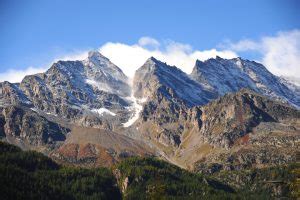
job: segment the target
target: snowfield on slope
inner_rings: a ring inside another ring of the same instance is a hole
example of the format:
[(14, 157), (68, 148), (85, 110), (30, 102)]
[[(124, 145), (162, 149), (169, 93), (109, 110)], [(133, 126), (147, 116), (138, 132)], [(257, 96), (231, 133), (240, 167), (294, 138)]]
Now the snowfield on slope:
[(105, 108), (101, 108), (97, 109), (92, 109), (92, 112), (94, 112), (100, 115), (101, 116), (106, 113), (107, 114), (114, 116), (116, 116), (116, 113), (112, 112), (109, 110)]
[(128, 99), (134, 103), (131, 104), (133, 105), (128, 108), (128, 109), (134, 112), (133, 113), (133, 114), (131, 118), (129, 118), (127, 122), (123, 123), (124, 128), (125, 127), (128, 127), (132, 125), (136, 120), (138, 120), (140, 112), (141, 112), (143, 107), (142, 104), (142, 103), (146, 102), (146, 98), (140, 99), (138, 99), (132, 95), (132, 96), (128, 98)]

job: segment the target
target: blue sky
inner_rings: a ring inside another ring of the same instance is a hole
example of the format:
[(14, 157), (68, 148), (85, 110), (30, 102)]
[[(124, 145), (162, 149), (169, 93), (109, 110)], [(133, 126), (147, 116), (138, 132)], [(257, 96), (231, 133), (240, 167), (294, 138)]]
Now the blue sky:
[[(271, 51), (269, 46), (260, 46), (264, 43), (268, 43), (268, 39), (274, 39), (273, 44), (283, 37), (288, 46), (295, 45), (290, 48), (296, 48), (296, 53), (293, 58), (293, 63), (284, 63), (284, 65), (294, 65), (293, 69), (298, 77), (297, 66), (300, 62), (297, 58), (299, 49), (300, 9), (300, 1), (294, 0), (256, 0), (248, 1), (238, 0), (174, 1), (160, 1), (156, 0), (142, 1), (99, 1), (88, 0), (84, 1), (56, 0), (0, 0), (0, 80), (8, 70), (24, 70), (30, 68), (46, 69), (53, 60), (67, 56), (81, 54), (90, 49), (99, 49), (109, 42), (114, 43), (119, 43), (130, 46), (137, 44), (142, 37), (146, 37), (153, 39), (152, 43), (148, 45), (139, 45), (145, 48), (159, 48), (163, 53), (173, 42), (182, 46), (189, 45), (188, 48), (181, 50), (190, 54), (197, 50), (201, 51), (214, 49), (219, 50), (229, 50), (240, 56), (261, 61), (265, 64), (275, 65), (265, 61), (267, 54)], [(110, 56), (116, 49), (112, 48), (105, 52)], [(118, 64), (129, 65), (113, 58)], [(158, 41), (159, 45), (154, 47), (153, 40)], [(249, 42), (246, 46), (244, 41)]]

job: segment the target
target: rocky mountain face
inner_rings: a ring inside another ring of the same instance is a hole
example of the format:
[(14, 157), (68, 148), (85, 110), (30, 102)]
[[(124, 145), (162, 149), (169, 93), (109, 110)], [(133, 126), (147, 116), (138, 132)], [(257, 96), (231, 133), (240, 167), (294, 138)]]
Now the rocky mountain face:
[(0, 132), (2, 137), (5, 137), (5, 140), (16, 145), (20, 146), (25, 149), (36, 149), (42, 151), (46, 148), (52, 149), (56, 147), (57, 143), (61, 143), (66, 139), (66, 135), (69, 130), (68, 128), (49, 120), (33, 111), (23, 106), (18, 106), (12, 105), (0, 109), (1, 113), (0, 121), (1, 127)]
[[(274, 101), (272, 101), (263, 96), (257, 94), (251, 91), (244, 89), (234, 94), (227, 94), (219, 99), (212, 102), (201, 108), (202, 112), (201, 121), (202, 125), (200, 133), (204, 135), (208, 142), (213, 145), (228, 148), (234, 144), (237, 139), (252, 131), (254, 127), (258, 126), (262, 122), (270, 123), (272, 122), (276, 123), (284, 120), (288, 121), (289, 120), (300, 118), (300, 112), (284, 104)], [(221, 136), (219, 138), (215, 136)]]
[(133, 83), (134, 97), (145, 99), (141, 113), (140, 119), (136, 125), (140, 133), (148, 137), (165, 146), (178, 146), (180, 143), (183, 126), (180, 122), (186, 120), (188, 108), (198, 105), (204, 105), (216, 97), (216, 93), (204, 87), (193, 80), (190, 77), (175, 66), (170, 66), (152, 57), (146, 61), (146, 63), (136, 71)]
[(152, 57), (147, 60), (136, 72), (131, 85), (123, 71), (98, 52), (92, 51), (84, 61), (57, 61), (44, 73), (26, 76), (20, 83), (14, 84), (7, 82), (0, 83), (0, 137), (25, 149), (36, 149), (45, 153), (60, 163), (89, 167), (109, 166), (127, 157), (134, 156), (158, 156), (181, 167), (196, 171), (213, 173), (222, 170), (244, 169), (295, 162), (299, 148), (300, 134), (299, 87), (282, 78), (274, 76), (261, 64), (239, 58), (227, 60), (218, 57), (204, 62), (197, 61), (192, 74), (186, 74), (176, 67), (168, 65)]
[[(93, 127), (100, 131), (94, 135), (101, 134), (101, 129), (112, 130), (118, 127), (123, 127), (122, 123), (129, 119), (131, 112), (128, 108), (132, 102), (128, 98), (131, 93), (131, 89), (128, 83), (128, 79), (124, 73), (116, 66), (98, 52), (93, 51), (88, 53), (88, 58), (82, 61), (59, 61), (55, 63), (44, 73), (26, 76), (20, 84), (12, 84), (8, 82), (4, 82), (0, 84), (1, 118), (1, 135), (8, 141), (18, 145), (25, 149), (37, 149), (47, 153), (58, 148), (67, 139), (68, 133), (73, 133), (77, 126), (84, 127), (89, 131), (88, 127)], [(120, 140), (119, 146), (120, 150), (111, 147), (109, 152), (118, 152), (122, 155), (127, 155), (125, 150), (130, 150), (131, 155), (138, 155), (137, 151), (126, 148), (127, 140)], [(99, 149), (105, 153), (107, 149), (98, 144)], [(90, 141), (83, 144), (93, 146), (96, 142)], [(67, 144), (60, 147), (61, 153)], [(144, 153), (152, 153), (145, 148)], [(112, 160), (115, 160), (114, 156), (119, 154), (113, 153)], [(79, 141), (74, 145), (79, 147)]]
[[(296, 78), (286, 77), (280, 77), (280, 79), (281, 83), (285, 85), (294, 95), (295, 99), (299, 100), (300, 96), (300, 80)], [(299, 109), (299, 106), (298, 107)]]
[(176, 67), (167, 65), (167, 64), (157, 60), (152, 57), (146, 61), (144, 65), (137, 70), (135, 74), (133, 84), (134, 96), (140, 98), (150, 98), (154, 95), (160, 95), (167, 99), (167, 100), (175, 102), (179, 104), (183, 104), (189, 107), (197, 105), (202, 105), (209, 102), (211, 99), (215, 98), (215, 94), (211, 91), (203, 87), (199, 84), (193, 80), (186, 74)]
[(32, 105), (32, 103), (26, 95), (20, 90), (19, 85), (20, 84), (13, 84), (6, 81), (1, 83), (0, 84), (0, 101), (2, 106), (17, 105)]
[[(107, 128), (111, 129), (122, 122), (127, 120), (129, 113), (126, 108), (131, 102), (124, 97), (130, 96), (131, 89), (128, 84), (128, 79), (121, 70), (98, 52), (90, 52), (88, 58), (82, 61), (59, 61), (51, 66), (51, 68), (44, 73), (26, 76), (20, 84), (13, 84), (6, 82), (1, 83), (1, 101), (3, 105), (19, 104), (26, 105), (38, 112), (42, 112), (47, 114), (68, 120), (73, 123), (76, 123), (84, 126), (91, 127)], [(110, 117), (117, 115), (112, 121)]]
[(293, 108), (286, 104), (271, 100), (266, 97), (245, 89), (235, 93), (228, 94), (201, 107), (193, 108), (192, 112), (194, 117), (190, 118), (195, 126), (183, 135), (184, 140), (174, 154), (174, 159), (183, 164), (192, 163), (196, 161), (194, 166), (189, 166), (195, 170), (209, 172), (219, 171), (224, 169), (229, 170), (283, 164), (297, 161), (297, 155), (299, 151), (300, 133), (300, 111)]
[(203, 62), (197, 60), (194, 68), (191, 74), (192, 78), (202, 84), (218, 92), (219, 95), (222, 96), (229, 92), (236, 92), (243, 88), (248, 88), (263, 95), (267, 96), (280, 101), (288, 102), (293, 105), (299, 107), (300, 105), (300, 96), (296, 94), (288, 87), (293, 83), (289, 83), (289, 85), (283, 83), (281, 79), (270, 72), (261, 64), (257, 63), (253, 61), (246, 60), (239, 58), (229, 59), (225, 59), (218, 57), (215, 59), (209, 59)]
[[(126, 112), (125, 107), (129, 105), (124, 97), (130, 95), (130, 88), (127, 82), (127, 78), (119, 68), (113, 64), (106, 58), (97, 52), (90, 52), (88, 58), (83, 61), (59, 61), (53, 65), (48, 71), (42, 74), (27, 76), (21, 81), (19, 88), (27, 97), (36, 109), (61, 117), (66, 118), (73, 122), (77, 122), (87, 126), (93, 126), (99, 124), (99, 121), (103, 121), (100, 116), (104, 114), (112, 114), (104, 111), (110, 110), (113, 112), (119, 112), (126, 116)], [(94, 113), (94, 118), (89, 117)]]

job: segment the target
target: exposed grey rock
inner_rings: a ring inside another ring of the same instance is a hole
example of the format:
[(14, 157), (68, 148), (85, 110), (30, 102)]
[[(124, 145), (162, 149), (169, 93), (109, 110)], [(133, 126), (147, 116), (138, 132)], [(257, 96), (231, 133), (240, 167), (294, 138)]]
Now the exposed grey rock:
[[(143, 104), (143, 108), (140, 115), (140, 119), (137, 125), (139, 128), (139, 132), (153, 139), (166, 146), (177, 146), (180, 144), (183, 128), (187, 115), (188, 108), (198, 105), (202, 105), (208, 102), (212, 99), (216, 97), (214, 92), (203, 87), (201, 85), (194, 81), (186, 74), (176, 67), (168, 65), (152, 57), (147, 60), (145, 64), (136, 71), (133, 83), (133, 89), (135, 97), (140, 98), (145, 98), (148, 100)], [(153, 129), (153, 132), (149, 134), (148, 130), (143, 131), (144, 126), (149, 127), (146, 129)]]
[(167, 64), (157, 60), (152, 57), (147, 60), (145, 64), (136, 71), (134, 79), (133, 84), (134, 95), (139, 98), (145, 98), (149, 97), (151, 98), (154, 93), (159, 93), (169, 100), (174, 102), (183, 103), (190, 107), (196, 105), (202, 105), (208, 102), (215, 97), (215, 93), (201, 86), (201, 85), (189, 78), (189, 76), (176, 67), (167, 65)]
[(20, 90), (19, 85), (20, 84), (13, 84), (6, 81), (0, 83), (0, 105), (5, 106), (21, 104), (26, 105), (32, 105), (32, 104), (26, 95)]
[(226, 94), (225, 96), (206, 105), (202, 109), (203, 113), (201, 117), (202, 125), (200, 132), (210, 144), (228, 148), (239, 138), (252, 131), (252, 129), (262, 122), (278, 122), (285, 119), (300, 119), (300, 111), (296, 110), (288, 105), (280, 102), (272, 101), (267, 98), (250, 91), (251, 90), (243, 90), (235, 94)]
[(9, 106), (2, 109), (2, 113), (1, 115), (3, 127), (3, 133), (8, 140), (12, 139), (13, 144), (15, 140), (20, 140), (27, 146), (39, 147), (44, 146), (54, 145), (58, 142), (64, 142), (68, 129), (56, 123), (50, 121), (43, 117), (39, 115), (35, 112), (29, 109), (16, 106)]
[[(81, 124), (86, 126), (101, 127), (104, 122), (108, 127), (113, 128), (120, 125), (130, 117), (130, 111), (126, 108), (132, 103), (124, 97), (130, 96), (131, 89), (128, 83), (128, 79), (124, 73), (116, 66), (98, 52), (93, 51), (89, 53), (88, 58), (82, 61), (59, 61), (51, 66), (51, 68), (44, 73), (26, 76), (20, 84), (12, 84), (8, 82), (1, 83), (0, 88), (0, 104), (4, 106), (11, 105), (23, 105), (44, 113), (66, 119), (73, 123)], [(113, 120), (107, 120), (107, 113), (99, 112), (99, 109), (106, 109), (112, 113), (119, 113)]]
[(274, 75), (265, 68), (262, 64), (252, 61), (246, 60), (239, 58), (229, 59), (225, 59), (218, 57), (215, 59), (209, 59), (203, 62), (197, 60), (194, 68), (190, 76), (199, 83), (217, 91), (220, 96), (221, 96), (229, 92), (236, 92), (243, 88), (247, 88), (266, 96), (270, 97), (276, 100), (280, 100), (284, 102), (288, 102), (291, 104), (300, 107), (300, 97), (288, 86), (287, 82), (284, 83), (281, 78)]

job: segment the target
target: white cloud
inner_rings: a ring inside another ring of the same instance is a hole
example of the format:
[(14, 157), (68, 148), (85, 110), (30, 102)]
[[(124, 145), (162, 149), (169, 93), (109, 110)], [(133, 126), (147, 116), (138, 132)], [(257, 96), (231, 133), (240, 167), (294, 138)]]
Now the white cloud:
[(300, 77), (300, 30), (291, 30), (293, 31), (278, 32), (275, 36), (271, 37), (262, 37), (259, 41), (249, 40), (242, 40), (236, 43), (229, 42), (227, 41), (224, 45), (223, 43), (223, 48), (238, 52), (244, 52), (251, 51), (258, 52), (261, 56), (259, 61), (263, 63), (271, 72), (277, 75), (289, 76)]
[(0, 73), (0, 81), (8, 81), (12, 83), (22, 82), (20, 81), (27, 75), (39, 73), (46, 71), (48, 69), (43, 68), (39, 68), (30, 67), (21, 70), (11, 69), (7, 71), (2, 73)]
[(79, 60), (83, 60), (87, 58), (88, 56), (88, 50), (84, 51), (73, 51), (73, 52), (62, 56), (55, 59), (54, 60), (51, 64), (60, 60), (69, 61)]
[(155, 48), (157, 48), (161, 45), (160, 44), (156, 39), (149, 37), (141, 37), (138, 42), (139, 45), (142, 46), (147, 47), (147, 46)]
[[(163, 47), (160, 43), (157, 44), (158, 41), (152, 38), (147, 38), (148, 41), (152, 41), (151, 45), (155, 40), (156, 46), (162, 46), (161, 48), (152, 49), (148, 49), (141, 45), (140, 40), (138, 44), (130, 45), (125, 44), (121, 43), (114, 43), (110, 42), (103, 45), (99, 50), (102, 54), (110, 59), (114, 63), (122, 69), (124, 73), (130, 77), (133, 77), (135, 70), (142, 66), (146, 60), (152, 56), (171, 65), (175, 65), (185, 72), (190, 73), (194, 67), (196, 59), (204, 60), (218, 56), (225, 58), (230, 58), (237, 57), (237, 54), (232, 51), (227, 50), (221, 51), (214, 49), (201, 51), (199, 50), (193, 50), (191, 46), (187, 44), (178, 43), (171, 41), (166, 42)], [(146, 42), (141, 42), (144, 44)]]
[[(133, 77), (135, 70), (142, 66), (147, 59), (152, 56), (171, 65), (175, 65), (185, 72), (190, 74), (197, 58), (198, 59), (204, 61), (204, 60), (218, 56), (225, 58), (230, 58), (237, 57), (239, 52), (256, 52), (260, 54), (259, 62), (262, 62), (273, 74), (294, 77), (300, 77), (300, 30), (295, 30), (291, 31), (280, 32), (272, 37), (263, 37), (259, 40), (253, 40), (247, 39), (236, 42), (227, 41), (221, 45), (221, 50), (214, 49), (206, 50), (194, 50), (191, 45), (174, 42), (169, 40), (161, 42), (151, 37), (141, 37), (136, 44), (131, 45), (115, 42), (109, 42), (103, 45), (99, 49), (99, 51), (122, 69), (127, 76)], [(30, 67), (21, 70), (11, 69), (0, 74), (0, 81), (20, 82), (25, 75), (38, 73), (46, 71), (51, 65), (54, 62), (58, 60), (81, 60), (86, 59), (89, 51), (76, 51), (56, 58), (53, 62), (42, 67)]]
[(88, 52), (89, 51), (75, 51), (75, 52), (68, 54), (62, 56), (55, 59), (51, 62), (42, 66), (43, 67), (33, 67), (31, 66), (27, 68), (23, 69), (10, 69), (2, 73), (0, 73), (0, 82), (4, 81), (8, 81), (13, 83), (17, 83), (22, 81), (22, 80), (26, 75), (30, 75), (44, 72), (48, 69), (49, 69), (52, 64), (60, 60), (82, 60), (86, 58), (87, 58)]
[(231, 41), (225, 41), (225, 43), (221, 45), (220, 46), (224, 48), (228, 48), (233, 50), (236, 51), (241, 51), (256, 50), (260, 48), (260, 44), (259, 43), (248, 39), (243, 39), (245, 40), (242, 40), (236, 43), (232, 43)]
[[(185, 72), (190, 73), (195, 64), (196, 59), (204, 60), (218, 56), (225, 58), (230, 58), (237, 57), (237, 54), (229, 50), (219, 51), (215, 49), (205, 50), (202, 51), (193, 49), (190, 45), (179, 43), (172, 41), (164, 41), (163, 45), (155, 39), (150, 37), (142, 37), (136, 44), (130, 45), (122, 43), (117, 43), (109, 42), (100, 47), (99, 50), (102, 54), (110, 59), (114, 63), (121, 68), (126, 75), (130, 77), (133, 77), (135, 70), (142, 66), (148, 58), (152, 56), (171, 65), (175, 65)], [(0, 81), (20, 82), (25, 75), (33, 74), (45, 71), (50, 67), (52, 63), (61, 60), (84, 60), (88, 55), (88, 51), (76, 51), (66, 55), (60, 56), (51, 63), (39, 68), (30, 67), (24, 70), (9, 70), (3, 73), (0, 73)]]

